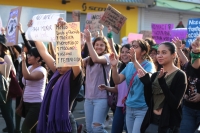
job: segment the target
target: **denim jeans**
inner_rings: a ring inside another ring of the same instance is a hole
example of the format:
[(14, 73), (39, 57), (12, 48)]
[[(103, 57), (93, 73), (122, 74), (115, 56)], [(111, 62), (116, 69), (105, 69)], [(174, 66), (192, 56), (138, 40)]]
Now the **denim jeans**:
[(116, 107), (116, 108), (113, 120), (111, 133), (122, 133), (125, 125), (125, 112), (123, 112), (123, 107)]
[(148, 108), (147, 107), (141, 108), (134, 108), (126, 106), (126, 122), (128, 133), (140, 133), (140, 128), (143, 121), (143, 120)]
[(200, 110), (195, 110), (190, 108), (186, 106), (183, 106), (182, 113), (182, 119), (180, 127), (180, 133), (194, 133), (195, 131), (198, 127), (200, 123)]
[(69, 116), (72, 129), (71, 133), (77, 133), (77, 125), (74, 117), (72, 113), (70, 113)]
[(2, 114), (3, 117), (6, 123), (7, 129), (8, 129), (8, 133), (14, 133), (14, 128), (13, 115), (12, 102), (12, 98), (8, 98), (6, 104), (4, 105), (0, 105), (1, 110)]
[[(86, 125), (87, 133), (106, 133), (108, 132), (104, 129), (103, 125), (107, 115), (109, 107), (108, 109), (108, 106), (107, 99), (85, 99), (84, 106), (85, 111), (85, 115)], [(99, 126), (95, 126), (92, 124), (97, 123), (101, 125)]]

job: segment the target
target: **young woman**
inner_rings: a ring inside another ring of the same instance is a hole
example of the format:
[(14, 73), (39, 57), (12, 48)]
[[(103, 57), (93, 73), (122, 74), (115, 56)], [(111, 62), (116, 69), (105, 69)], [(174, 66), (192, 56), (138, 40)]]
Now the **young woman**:
[[(124, 104), (122, 102), (123, 98), (127, 95), (128, 91), (128, 89), (126, 81), (124, 81), (118, 85), (114, 87), (105, 86), (104, 84), (100, 85), (99, 88), (101, 90), (105, 90), (114, 93), (118, 93), (118, 95), (117, 106), (114, 114), (114, 118), (112, 124), (112, 128), (111, 133), (122, 133), (125, 123), (125, 112), (123, 112)], [(120, 59), (122, 63), (119, 69), (119, 73), (123, 70), (130, 61), (129, 54), (128, 56), (130, 48), (130, 44), (125, 44), (127, 45), (123, 45), (120, 52)]]
[(110, 49), (109, 45), (107, 41), (104, 37), (99, 37), (95, 38), (94, 42), (92, 44), (91, 37), (91, 33), (87, 30), (84, 31), (85, 35), (86, 43), (87, 44), (90, 56), (89, 57), (84, 59), (84, 65), (86, 69), (85, 93), (85, 101), (84, 105), (86, 120), (86, 128), (88, 133), (97, 133), (95, 132), (107, 133), (103, 126), (104, 121), (105, 121), (108, 110), (107, 97), (107, 93), (104, 89), (104, 91), (100, 91), (97, 87), (101, 84), (105, 84), (104, 76), (103, 67), (105, 68), (106, 78), (107, 83), (109, 84), (109, 80), (110, 76), (109, 77), (110, 67), (110, 63), (109, 59)]
[(200, 42), (200, 36), (198, 36), (195, 41), (191, 44), (191, 49), (190, 58), (188, 61), (187, 59), (184, 55), (183, 51), (181, 49), (182, 43), (181, 45), (181, 40), (180, 40), (176, 38), (175, 37), (174, 42), (176, 45), (177, 46), (181, 61), (185, 67), (185, 69), (184, 70), (187, 76), (187, 78), (188, 84), (186, 93), (184, 97), (183, 108), (182, 113), (182, 120), (180, 126), (180, 132), (183, 133), (194, 133), (195, 131), (198, 127), (200, 123), (200, 80), (200, 45), (199, 40)]
[[(72, 123), (71, 118), (72, 120), (72, 115), (70, 110), (74, 100), (79, 92), (80, 89), (83, 82), (83, 75), (82, 71), (81, 66), (67, 67), (60, 67), (56, 68), (55, 64), (55, 60), (53, 58), (48, 52), (45, 46), (42, 42), (35, 42), (37, 48), (40, 54), (47, 65), (54, 73), (46, 88), (45, 94), (43, 100), (41, 107), (38, 123), (37, 128), (37, 133), (48, 133), (52, 132), (57, 133), (76, 133), (76, 123)], [(63, 25), (67, 22), (60, 18), (58, 21), (58, 25)], [(32, 21), (29, 22), (32, 23)]]
[(129, 55), (131, 59), (132, 62), (130, 62), (127, 64), (125, 69), (119, 74), (118, 75), (117, 69), (117, 65), (118, 61), (113, 54), (110, 56), (110, 60), (112, 67), (112, 74), (113, 80), (116, 85), (121, 83), (125, 80), (126, 80), (129, 90), (128, 92), (126, 102), (124, 98), (124, 100), (126, 105), (126, 124), (128, 132), (129, 133), (139, 133), (140, 131), (140, 127), (147, 110), (147, 106), (144, 97), (144, 91), (143, 89), (144, 87), (142, 83), (136, 74), (138, 69), (142, 69), (145, 72), (149, 72), (151, 73), (155, 71), (154, 65), (151, 61), (150, 57), (148, 55), (149, 50), (149, 46), (148, 43), (142, 40), (138, 40), (133, 42), (132, 47), (130, 50), (130, 54)]
[(25, 107), (25, 113), (26, 117), (22, 125), (22, 133), (27, 133), (31, 131), (32, 133), (36, 133), (36, 127), (35, 125), (38, 119), (40, 108), (43, 98), (45, 90), (46, 80), (47, 76), (47, 72), (45, 68), (44, 69), (44, 64), (42, 61), (42, 59), (36, 48), (32, 48), (27, 55), (28, 61), (28, 62), (30, 65), (27, 69), (26, 62), (26, 55), (23, 51), (22, 56), (22, 71), (23, 77), (22, 81), (25, 87), (24, 89), (23, 100)]
[(163, 66), (160, 71), (153, 74), (150, 79), (149, 74), (140, 69), (138, 71), (138, 75), (141, 81), (144, 85), (144, 90), (145, 100), (148, 106), (149, 107), (141, 127), (141, 133), (145, 133), (146, 128), (148, 127), (150, 123), (153, 123), (158, 125), (158, 133), (170, 133), (168, 132), (178, 133), (181, 120), (181, 106), (180, 106), (183, 96), (185, 92), (187, 83), (185, 73), (179, 69), (179, 68), (174, 65), (175, 58), (177, 58), (176, 48), (174, 44), (170, 42), (163, 42), (163, 43), (159, 45), (157, 53), (157, 60), (159, 64)]

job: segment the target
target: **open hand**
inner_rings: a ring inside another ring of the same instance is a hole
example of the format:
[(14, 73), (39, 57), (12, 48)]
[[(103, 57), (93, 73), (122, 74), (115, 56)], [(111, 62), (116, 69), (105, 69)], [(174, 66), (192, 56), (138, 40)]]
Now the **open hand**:
[(116, 57), (114, 53), (111, 53), (109, 57), (110, 61), (110, 64), (114, 67), (116, 67), (118, 63), (118, 59)]
[(161, 78), (167, 74), (168, 73), (163, 71), (165, 70), (162, 68), (161, 68), (159, 73), (158, 78)]
[(98, 86), (99, 90), (103, 91), (104, 89), (105, 91), (107, 86), (104, 84), (102, 84)]
[(176, 46), (178, 49), (181, 49), (182, 45), (182, 41), (177, 37), (174, 37), (174, 39), (172, 39), (172, 41)]
[(85, 29), (84, 32), (85, 39), (87, 44), (91, 43), (92, 42), (91, 39), (91, 32), (87, 29)]
[(135, 62), (136, 60), (136, 53), (134, 48), (130, 48), (129, 52), (129, 56), (132, 62)]

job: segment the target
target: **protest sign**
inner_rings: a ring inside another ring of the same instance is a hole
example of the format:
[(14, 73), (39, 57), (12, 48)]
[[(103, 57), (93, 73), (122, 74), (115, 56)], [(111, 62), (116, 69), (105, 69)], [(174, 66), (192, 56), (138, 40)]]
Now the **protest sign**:
[(151, 25), (152, 29), (152, 37), (156, 42), (157, 43), (159, 44), (165, 41), (171, 41), (171, 37), (170, 33), (173, 28), (174, 28), (174, 24), (153, 24)]
[(124, 15), (121, 14), (118, 10), (114, 8), (110, 5), (108, 3), (108, 5), (103, 16), (102, 17), (99, 22), (100, 23), (107, 27), (110, 25), (111, 27), (112, 25), (112, 30), (117, 34), (118, 34), (124, 24), (127, 19)]
[(30, 26), (26, 32), (26, 36), (27, 40), (41, 41), (46, 42), (54, 42), (56, 41), (55, 36), (55, 23), (56, 25), (60, 16), (60, 14), (59, 13), (55, 13), (53, 14), (42, 14), (34, 15), (32, 19), (33, 21), (33, 23), (31, 27)]
[(143, 38), (143, 34), (141, 34), (129, 33), (128, 38), (128, 43), (130, 43), (135, 40), (142, 39)]
[(85, 28), (86, 28), (87, 30), (88, 28), (91, 33), (94, 38), (96, 32), (100, 30), (101, 30), (101, 25), (103, 25), (99, 23), (100, 20), (104, 13), (105, 12), (95, 12), (93, 13), (87, 13), (86, 20)]
[(81, 55), (80, 32), (80, 22), (73, 22), (71, 23), (67, 23), (63, 26), (59, 27), (60, 26), (56, 26), (56, 67), (76, 66), (80, 66), (81, 64)]
[(187, 38), (187, 28), (175, 28), (177, 29), (172, 29), (170, 35), (171, 33), (171, 38), (174, 39), (172, 38), (177, 37), (182, 40)]
[(2, 34), (1, 30), (3, 26), (1, 16), (0, 17), (0, 34)]
[(18, 35), (19, 31), (18, 33), (19, 28), (18, 30), (17, 26), (20, 20), (21, 12), (22, 7), (19, 7), (12, 9), (10, 13), (8, 22), (7, 27), (6, 37), (7, 41), (6, 45), (9, 46), (17, 45), (18, 43)]
[(141, 30), (139, 33), (139, 34), (143, 34), (143, 39), (150, 38), (152, 38), (152, 31)]
[(188, 33), (186, 43), (186, 47), (189, 47), (190, 46), (192, 42), (195, 42), (193, 41), (197, 38), (196, 37), (200, 35), (200, 18), (193, 18), (188, 20), (187, 31)]
[(75, 10), (73, 11), (72, 12), (72, 18), (73, 22), (80, 22), (80, 11), (79, 10)]

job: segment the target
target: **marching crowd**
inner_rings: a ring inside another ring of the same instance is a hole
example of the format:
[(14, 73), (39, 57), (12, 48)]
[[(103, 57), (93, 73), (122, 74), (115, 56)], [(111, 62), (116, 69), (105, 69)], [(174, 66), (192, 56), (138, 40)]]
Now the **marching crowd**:
[[(113, 114), (113, 119), (111, 133), (121, 133), (125, 130), (128, 133), (145, 133), (146, 129), (151, 126), (155, 126), (155, 133), (194, 133), (200, 125), (200, 37), (199, 35), (189, 48), (185, 48), (185, 41), (178, 38), (174, 37), (171, 42), (163, 42), (157, 45), (154, 40), (150, 38), (135, 40), (129, 43), (125, 39), (121, 45), (115, 43), (113, 39), (112, 27), (108, 26), (108, 33), (105, 37), (102, 31), (104, 27), (92, 37), (90, 31), (86, 29), (80, 34), (81, 38), (81, 50), (82, 59), (81, 66), (65, 67), (56, 67), (55, 62), (55, 52), (53, 44), (49, 43), (47, 48), (42, 42), (36, 41), (27, 41), (21, 23), (18, 27), (24, 42), (20, 45), (6, 46), (5, 29), (2, 27), (2, 35), (0, 35), (0, 52), (1, 62), (11, 65), (11, 71), (15, 76), (21, 89), (19, 92), (23, 90), (21, 96), (17, 95), (11, 96), (11, 90), (17, 86), (13, 86), (9, 88), (6, 104), (0, 104), (1, 112), (6, 124), (5, 132), (12, 133), (81, 133), (77, 131), (78, 125), (73, 116), (72, 108), (75, 100), (81, 88), (84, 88), (84, 94), (85, 98), (84, 103), (85, 121), (86, 133), (107, 133), (103, 122), (109, 119), (108, 112), (111, 107)], [(13, 119), (12, 98), (16, 98), (16, 108), (15, 123)], [(61, 17), (58, 21), (58, 26), (63, 26), (66, 22)], [(22, 126), (20, 126), (21, 117), (25, 117)], [(28, 26), (31, 27), (33, 21), (29, 21)]]

